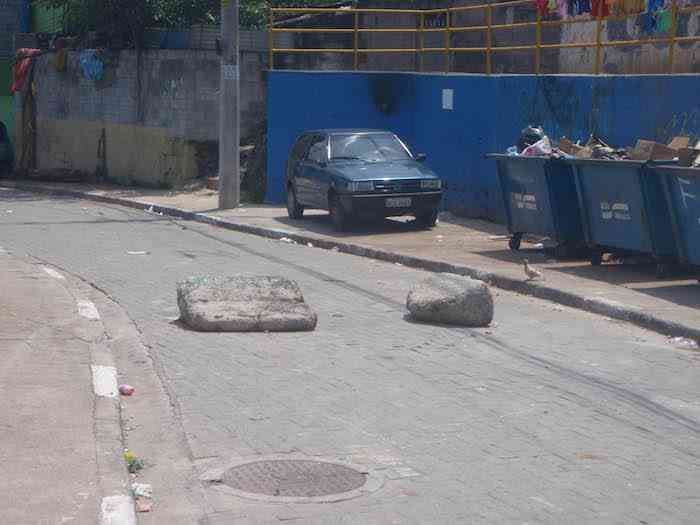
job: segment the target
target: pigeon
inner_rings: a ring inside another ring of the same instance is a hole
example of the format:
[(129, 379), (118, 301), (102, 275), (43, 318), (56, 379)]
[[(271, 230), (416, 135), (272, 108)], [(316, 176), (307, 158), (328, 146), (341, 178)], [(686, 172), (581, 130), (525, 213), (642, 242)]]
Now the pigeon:
[(527, 277), (527, 281), (537, 279), (544, 280), (543, 274), (539, 271), (529, 266), (529, 262), (528, 259), (524, 259), (524, 271)]

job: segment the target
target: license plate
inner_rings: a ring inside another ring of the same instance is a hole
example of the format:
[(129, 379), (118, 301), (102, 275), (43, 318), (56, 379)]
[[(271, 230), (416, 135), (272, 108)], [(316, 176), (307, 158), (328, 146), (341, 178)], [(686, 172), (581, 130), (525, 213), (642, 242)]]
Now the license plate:
[(412, 203), (412, 199), (409, 197), (401, 197), (397, 198), (386, 198), (386, 208), (399, 208), (410, 207)]

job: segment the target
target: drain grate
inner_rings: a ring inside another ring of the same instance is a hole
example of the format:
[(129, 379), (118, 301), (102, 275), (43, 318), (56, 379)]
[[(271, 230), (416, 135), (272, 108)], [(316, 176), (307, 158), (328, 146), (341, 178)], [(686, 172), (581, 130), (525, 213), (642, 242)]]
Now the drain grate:
[(232, 468), (225, 472), (221, 479), (224, 484), (242, 492), (278, 497), (318, 497), (344, 493), (355, 490), (363, 486), (367, 481), (367, 474), (340, 464), (307, 460), (265, 460), (242, 464)]

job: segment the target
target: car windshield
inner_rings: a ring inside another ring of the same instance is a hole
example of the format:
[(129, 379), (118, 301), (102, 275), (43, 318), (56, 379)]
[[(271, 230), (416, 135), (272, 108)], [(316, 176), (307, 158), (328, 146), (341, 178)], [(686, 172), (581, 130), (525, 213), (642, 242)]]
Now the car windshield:
[(391, 133), (373, 133), (369, 134), (340, 134), (331, 136), (331, 160), (345, 159), (354, 160), (362, 160), (368, 162), (375, 162), (404, 160), (411, 159), (410, 155), (399, 139)]

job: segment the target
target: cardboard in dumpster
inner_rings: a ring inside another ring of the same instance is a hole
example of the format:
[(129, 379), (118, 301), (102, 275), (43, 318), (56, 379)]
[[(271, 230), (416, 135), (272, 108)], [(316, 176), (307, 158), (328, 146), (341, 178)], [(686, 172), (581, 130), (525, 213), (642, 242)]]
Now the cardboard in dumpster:
[(578, 144), (573, 143), (572, 141), (565, 137), (562, 137), (559, 142), (558, 146), (560, 150), (567, 154), (574, 156), (578, 156), (584, 148)]
[(679, 150), (689, 148), (690, 142), (690, 138), (682, 136), (675, 136), (668, 145), (668, 147), (675, 150)]
[(678, 155), (677, 151), (663, 144), (652, 141), (639, 139), (637, 142), (635, 148), (629, 152), (629, 157), (633, 160), (643, 161), (656, 160), (674, 160)]

